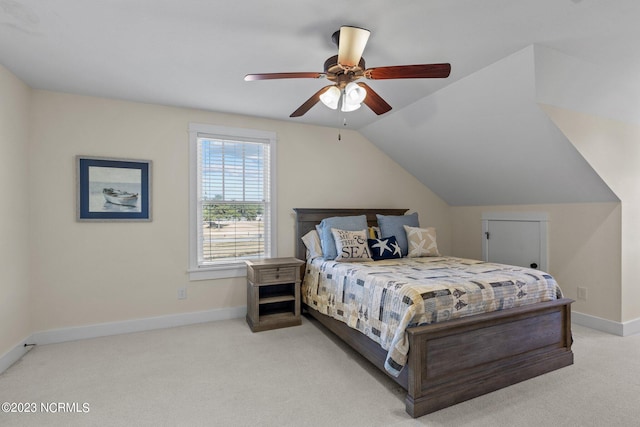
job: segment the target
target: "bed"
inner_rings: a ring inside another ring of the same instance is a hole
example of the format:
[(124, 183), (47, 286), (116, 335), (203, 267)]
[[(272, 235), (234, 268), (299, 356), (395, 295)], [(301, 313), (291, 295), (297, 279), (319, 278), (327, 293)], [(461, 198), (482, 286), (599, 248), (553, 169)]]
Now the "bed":
[[(566, 366), (573, 364), (570, 309), (572, 300), (560, 297), (549, 301), (535, 303), (433, 323), (407, 327), (405, 335), (408, 346), (407, 359), (397, 374), (389, 371), (388, 357), (390, 352), (360, 331), (315, 309), (312, 304), (303, 304), (304, 312), (329, 329), (390, 377), (407, 391), (405, 403), (407, 413), (413, 417), (418, 417)], [(305, 260), (306, 248), (301, 239), (325, 218), (342, 216), (365, 215), (369, 226), (377, 226), (377, 215), (403, 215), (407, 209), (322, 209), (296, 208), (296, 257)]]

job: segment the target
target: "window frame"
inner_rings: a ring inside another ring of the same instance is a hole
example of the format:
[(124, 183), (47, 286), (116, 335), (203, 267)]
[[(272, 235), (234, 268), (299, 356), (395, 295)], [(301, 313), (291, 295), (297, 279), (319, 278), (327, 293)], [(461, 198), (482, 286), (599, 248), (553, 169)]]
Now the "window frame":
[(196, 123), (189, 123), (189, 137), (189, 266), (188, 271), (190, 280), (205, 280), (238, 277), (246, 276), (246, 264), (243, 260), (239, 260), (216, 263), (215, 265), (198, 265), (198, 258), (198, 210), (199, 202), (198, 187), (198, 137), (201, 136), (251, 142), (262, 141), (269, 146), (269, 176), (270, 182), (269, 189), (270, 193), (269, 212), (270, 217), (269, 228), (269, 238), (267, 250), (270, 257), (277, 257), (277, 246), (276, 241), (277, 227), (276, 160), (276, 133), (269, 131)]

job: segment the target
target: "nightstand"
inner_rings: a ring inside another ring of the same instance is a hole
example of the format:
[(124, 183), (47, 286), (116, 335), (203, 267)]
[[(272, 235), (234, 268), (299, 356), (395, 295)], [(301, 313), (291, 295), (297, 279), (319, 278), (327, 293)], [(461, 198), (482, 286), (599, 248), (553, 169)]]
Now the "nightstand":
[(305, 263), (295, 258), (272, 258), (252, 261), (246, 261), (247, 267), (247, 314), (246, 319), (252, 331), (255, 332), (299, 325), (301, 324), (300, 305), (300, 267)]

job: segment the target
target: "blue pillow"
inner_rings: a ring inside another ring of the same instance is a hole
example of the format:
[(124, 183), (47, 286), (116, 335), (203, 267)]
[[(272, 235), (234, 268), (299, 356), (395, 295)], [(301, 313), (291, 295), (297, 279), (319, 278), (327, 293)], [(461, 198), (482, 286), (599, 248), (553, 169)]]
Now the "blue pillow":
[(331, 231), (332, 228), (349, 231), (356, 231), (367, 230), (367, 222), (366, 215), (362, 215), (358, 216), (330, 217), (322, 220), (319, 226), (321, 231), (320, 234), (321, 245), (323, 254), (325, 260), (334, 260), (337, 256), (337, 251), (333, 235)]
[(392, 216), (377, 214), (378, 225), (382, 236), (395, 236), (402, 252), (402, 256), (406, 256), (408, 253), (408, 241), (406, 236), (406, 232), (403, 226), (406, 225), (412, 227), (419, 227), (418, 212), (407, 215)]
[(380, 260), (398, 258), (402, 257), (400, 246), (398, 245), (397, 240), (395, 236), (389, 236), (391, 237), (384, 238), (368, 239), (368, 243), (370, 250), (371, 256), (373, 260)]

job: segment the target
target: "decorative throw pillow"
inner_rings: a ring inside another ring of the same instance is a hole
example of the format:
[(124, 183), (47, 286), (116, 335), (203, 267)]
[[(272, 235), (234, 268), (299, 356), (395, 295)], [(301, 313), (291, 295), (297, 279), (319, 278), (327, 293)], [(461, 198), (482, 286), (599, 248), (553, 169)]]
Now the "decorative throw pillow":
[(379, 227), (375, 226), (369, 226), (368, 229), (368, 238), (371, 239), (376, 239), (380, 238), (380, 231)]
[(436, 235), (436, 231), (434, 227), (422, 228), (406, 226), (406, 224), (404, 227), (408, 241), (408, 257), (440, 256), (437, 246)]
[(337, 250), (337, 254), (335, 261), (347, 262), (370, 261), (372, 260), (367, 241), (367, 233), (366, 229), (358, 231), (354, 231), (335, 229), (332, 230)]
[(320, 235), (321, 243), (324, 259), (329, 260), (335, 259), (337, 255), (337, 251), (333, 235), (331, 230), (334, 228), (342, 230), (355, 231), (363, 230), (367, 229), (367, 224), (366, 215), (361, 215), (359, 216), (331, 217), (323, 219), (320, 224), (321, 231)]
[(391, 236), (386, 238), (368, 239), (368, 244), (370, 249), (372, 260), (378, 260), (400, 258), (402, 257), (400, 246), (398, 245), (397, 240), (395, 236)]
[(323, 256), (322, 249), (320, 244), (320, 240), (318, 232), (316, 229), (314, 229), (305, 234), (301, 239), (305, 245), (307, 249), (307, 260), (311, 261), (312, 260), (319, 257), (322, 258)]
[(390, 215), (383, 215), (377, 214), (377, 218), (380, 229), (381, 236), (395, 236), (402, 252), (402, 256), (406, 256), (408, 252), (408, 246), (406, 233), (403, 227), (405, 225), (413, 227), (419, 227), (418, 213), (411, 213), (413, 214), (396, 216)]

